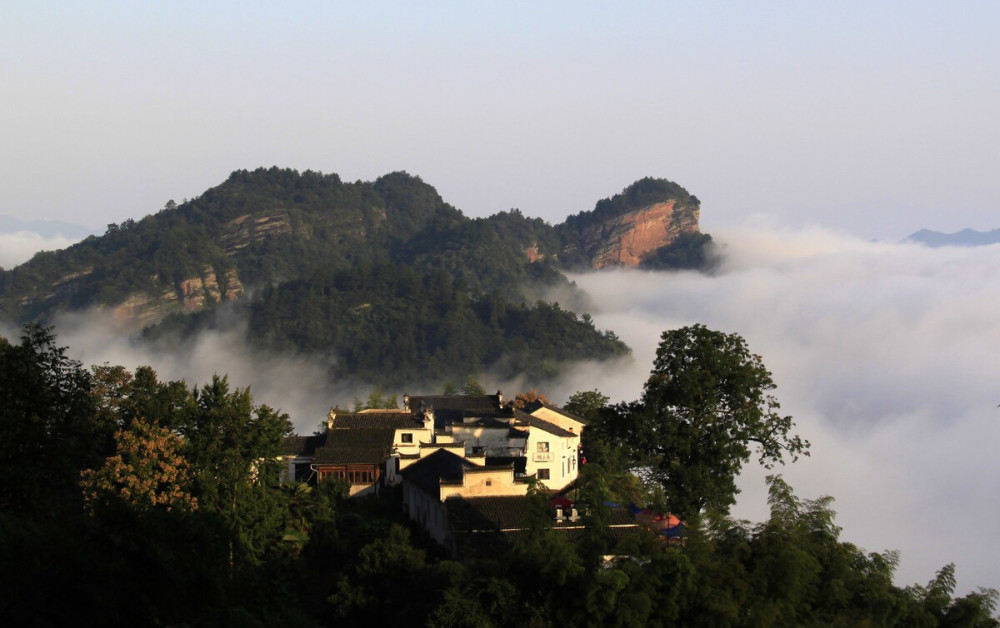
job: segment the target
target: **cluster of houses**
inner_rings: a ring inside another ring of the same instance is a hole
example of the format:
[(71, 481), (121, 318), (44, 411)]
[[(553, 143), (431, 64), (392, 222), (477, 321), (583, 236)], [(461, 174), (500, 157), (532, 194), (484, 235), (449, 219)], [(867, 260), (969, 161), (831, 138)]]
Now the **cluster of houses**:
[[(349, 483), (351, 496), (375, 493), (386, 487), (401, 486), (404, 510), (436, 541), (456, 554), (472, 534), (478, 542), (497, 535), (517, 534), (524, 524), (525, 497), (532, 479), (553, 494), (573, 484), (579, 475), (581, 463), (580, 437), (587, 421), (568, 412), (538, 401), (521, 410), (499, 392), (495, 395), (403, 396), (403, 409), (346, 413), (331, 409), (323, 433), (287, 438), (284, 445), (285, 478), (306, 481), (340, 478)], [(575, 508), (567, 502), (556, 514), (556, 526), (566, 529), (582, 526)], [(620, 522), (634, 528), (633, 519)]]
[[(285, 479), (309, 482), (337, 477), (349, 483), (351, 496), (376, 493), (387, 487), (401, 486), (403, 507), (409, 517), (454, 556), (483, 550), (484, 546), (500, 546), (525, 530), (526, 495), (532, 481), (552, 493), (554, 528), (571, 533), (584, 528), (578, 510), (562, 493), (577, 480), (583, 460), (580, 440), (587, 421), (565, 410), (537, 401), (520, 410), (499, 391), (494, 395), (403, 396), (403, 409), (371, 410), (349, 413), (331, 409), (323, 433), (287, 438), (284, 445)], [(640, 527), (627, 508), (612, 509), (606, 532), (617, 539)]]

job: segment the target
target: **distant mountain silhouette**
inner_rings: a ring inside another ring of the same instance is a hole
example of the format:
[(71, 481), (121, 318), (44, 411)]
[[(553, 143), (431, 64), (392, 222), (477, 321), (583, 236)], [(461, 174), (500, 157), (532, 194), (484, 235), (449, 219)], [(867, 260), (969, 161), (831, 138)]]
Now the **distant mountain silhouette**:
[(982, 232), (967, 228), (960, 231), (949, 234), (923, 229), (908, 236), (904, 241), (920, 243), (931, 247), (954, 246), (985, 246), (1000, 243), (1000, 229)]
[(58, 221), (37, 220), (33, 221), (24, 221), (14, 217), (0, 214), (0, 233), (14, 233), (22, 231), (33, 232), (47, 238), (59, 236), (72, 239), (77, 238), (83, 238), (95, 232), (86, 226)]

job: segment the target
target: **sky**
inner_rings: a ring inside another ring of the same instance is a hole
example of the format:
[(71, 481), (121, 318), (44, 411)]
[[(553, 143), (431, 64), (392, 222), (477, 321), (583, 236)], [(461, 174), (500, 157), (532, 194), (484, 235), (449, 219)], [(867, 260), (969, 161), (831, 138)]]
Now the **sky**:
[(169, 2), (31, 2), (8, 0), (0, 23), (1, 167), (0, 213), (22, 219), (69, 220), (103, 232), (107, 224), (154, 213), (168, 201), (196, 197), (237, 169), (272, 165), (337, 173), (347, 180), (371, 180), (396, 169), (420, 176), (466, 214), (479, 217), (515, 207), (556, 224), (646, 175), (674, 179), (702, 200), (704, 230), (730, 228), (760, 215), (786, 226), (828, 226), (867, 238), (898, 239), (921, 228), (948, 231), (994, 228), (1000, 181), (993, 171), (1000, 155), (1000, 43), (995, 36), (1000, 6), (992, 2), (518, 2), (504, 3), (420, 2)]
[[(596, 323), (619, 334), (635, 351), (623, 366), (581, 364), (547, 392), (558, 402), (576, 390), (599, 388), (619, 401), (638, 398), (662, 330), (696, 322), (743, 335), (774, 373), (779, 400), (813, 445), (813, 456), (781, 471), (802, 498), (833, 495), (845, 537), (870, 550), (902, 549), (901, 584), (926, 583), (945, 562), (957, 562), (959, 587), (1000, 586), (996, 529), (1000, 473), (994, 452), (1000, 433), (1000, 386), (994, 373), (1000, 338), (994, 315), (1000, 305), (1000, 247), (927, 249), (895, 242), (921, 228), (946, 231), (999, 228), (1000, 98), (1000, 4), (989, 2), (701, 2), (363, 3), (27, 2), (7, 0), (1, 21), (0, 213), (21, 221), (67, 221), (103, 232), (107, 224), (156, 212), (168, 201), (196, 197), (237, 169), (276, 165), (369, 180), (398, 169), (420, 176), (468, 216), (483, 216), (515, 207), (556, 224), (645, 176), (671, 178), (702, 199), (701, 227), (717, 241), (724, 264), (716, 275), (610, 272), (574, 277), (594, 299)], [(288, 358), (252, 356), (233, 336), (205, 335), (180, 357), (142, 353), (85, 313), (59, 321), (60, 341), (87, 363), (153, 364), (164, 376), (202, 383), (216, 371), (253, 388), (257, 398), (289, 411), (302, 431), (310, 432), (332, 402), (349, 403), (356, 389), (330, 390), (318, 375), (322, 366)], [(66, 246), (72, 239), (25, 230), (0, 234), (0, 266), (11, 267), (39, 249)], [(738, 515), (758, 520), (767, 515), (761, 472), (747, 471)], [(526, 382), (496, 382), (511, 391)]]

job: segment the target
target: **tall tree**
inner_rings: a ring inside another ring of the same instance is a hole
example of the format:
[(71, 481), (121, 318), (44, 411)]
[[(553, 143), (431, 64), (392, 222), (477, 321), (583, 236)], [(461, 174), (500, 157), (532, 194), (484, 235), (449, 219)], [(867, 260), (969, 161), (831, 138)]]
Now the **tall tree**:
[(0, 337), (0, 441), (0, 510), (9, 513), (28, 513), (42, 509), (52, 510), (57, 504), (80, 496), (77, 485), (80, 471), (99, 463), (102, 435), (94, 419), (95, 406), (90, 391), (90, 376), (80, 363), (67, 357), (66, 348), (56, 346), (54, 332), (35, 324), (28, 324), (23, 329), (20, 342), (15, 345)]
[(291, 433), (291, 424), (286, 414), (282, 414), (265, 405), (254, 405), (249, 389), (230, 391), (227, 377), (214, 376), (212, 382), (195, 391), (196, 407), (180, 430), (186, 441), (186, 456), (191, 463), (196, 497), (200, 507), (219, 514), (227, 524), (233, 536), (233, 557), (238, 549), (253, 562), (258, 562), (270, 548), (276, 546), (282, 534), (283, 518), (280, 495), (271, 488), (277, 481), (279, 471), (277, 459), (283, 438)]
[(711, 330), (701, 324), (663, 332), (651, 373), (639, 402), (620, 405), (616, 417), (599, 426), (599, 431), (627, 451), (631, 462), (646, 469), (650, 481), (663, 489), (669, 509), (683, 518), (696, 516), (705, 507), (728, 513), (738, 491), (734, 479), (753, 453), (766, 468), (808, 453), (809, 443), (791, 432), (794, 425), (791, 417), (779, 414), (780, 406), (771, 392), (776, 387), (760, 356), (751, 353), (742, 336)]

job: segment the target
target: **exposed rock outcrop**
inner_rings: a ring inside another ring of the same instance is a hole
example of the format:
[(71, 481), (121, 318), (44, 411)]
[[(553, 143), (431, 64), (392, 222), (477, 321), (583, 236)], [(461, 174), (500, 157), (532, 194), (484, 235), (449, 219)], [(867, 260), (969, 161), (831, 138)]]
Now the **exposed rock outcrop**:
[(523, 248), (522, 251), (526, 257), (530, 264), (545, 259), (546, 256), (541, 252), (537, 243), (533, 243), (531, 246)]
[(157, 296), (146, 293), (134, 293), (116, 306), (108, 308), (112, 320), (116, 326), (126, 330), (135, 331), (156, 323), (163, 318), (177, 301), (176, 290), (167, 289)]
[(271, 211), (249, 214), (237, 217), (228, 223), (225, 230), (219, 237), (219, 243), (227, 255), (231, 255), (255, 242), (260, 242), (274, 236), (292, 233), (292, 223), (288, 212), (284, 210)]
[(676, 243), (684, 236), (697, 236), (699, 232), (700, 201), (681, 186), (667, 179), (647, 177), (635, 182), (614, 196), (597, 202), (593, 210), (569, 216), (564, 223), (556, 227), (562, 242), (560, 257), (568, 267), (600, 269), (612, 265), (637, 266), (662, 254), (664, 248)]
[(681, 233), (698, 233), (699, 210), (695, 207), (677, 208), (677, 200), (657, 203), (596, 225), (584, 231), (581, 235), (592, 261), (592, 268), (597, 269), (612, 265), (637, 266), (647, 254), (673, 243)]
[(117, 326), (124, 329), (137, 330), (160, 321), (168, 314), (179, 309), (189, 313), (200, 310), (213, 303), (234, 300), (243, 294), (244, 289), (235, 269), (227, 271), (220, 282), (214, 270), (210, 267), (206, 267), (201, 276), (189, 278), (180, 282), (174, 287), (165, 287), (159, 295), (146, 292), (133, 293), (117, 305), (106, 309)]
[(695, 203), (684, 203), (674, 198), (617, 215), (608, 216), (599, 220), (591, 219), (587, 225), (580, 228), (575, 240), (570, 241), (563, 253), (569, 257), (583, 255), (589, 267), (599, 269), (609, 266), (637, 266), (648, 256), (663, 247), (673, 244), (682, 234), (699, 234), (699, 206)]

